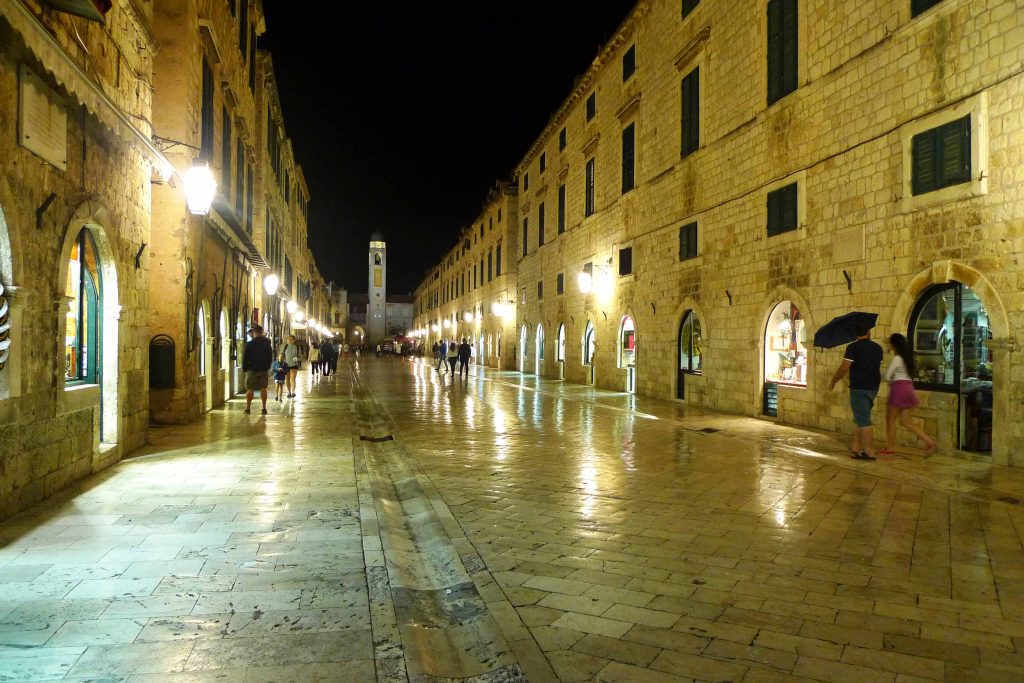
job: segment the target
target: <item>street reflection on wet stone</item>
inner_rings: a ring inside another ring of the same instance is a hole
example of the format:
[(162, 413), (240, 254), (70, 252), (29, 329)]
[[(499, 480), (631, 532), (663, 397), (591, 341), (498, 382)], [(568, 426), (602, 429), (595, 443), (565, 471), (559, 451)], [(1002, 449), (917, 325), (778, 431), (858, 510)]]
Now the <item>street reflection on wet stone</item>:
[(1024, 512), (1024, 473), (978, 462), (912, 453), (868, 463), (848, 459), (844, 437), (479, 367), (465, 380), (439, 375), (428, 363), (386, 358), (354, 361), (340, 376), (313, 379), (303, 374), (297, 400), (270, 404), (269, 416), (244, 415), (238, 399), (189, 426), (154, 428), (145, 452), (0, 525), (0, 681), (65, 680), (152, 681), (890, 681), (1024, 681)]

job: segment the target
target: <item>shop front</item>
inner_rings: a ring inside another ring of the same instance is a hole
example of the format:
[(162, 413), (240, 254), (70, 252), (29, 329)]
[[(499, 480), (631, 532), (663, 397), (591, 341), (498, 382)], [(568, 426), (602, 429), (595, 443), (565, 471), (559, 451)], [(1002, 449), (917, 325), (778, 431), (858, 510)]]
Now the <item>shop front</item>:
[(807, 332), (804, 318), (794, 302), (787, 300), (776, 305), (769, 316), (764, 333), (764, 379), (762, 403), (762, 414), (775, 417), (777, 413), (779, 386), (807, 387)]
[(618, 366), (626, 371), (625, 391), (629, 393), (635, 393), (636, 389), (636, 331), (634, 322), (630, 316), (625, 316), (620, 327)]
[(955, 417), (949, 430), (957, 448), (977, 452), (992, 452), (994, 362), (988, 343), (992, 336), (988, 310), (976, 292), (960, 282), (950, 282), (930, 287), (921, 294), (913, 309), (907, 335), (914, 352), (914, 382), (918, 391), (949, 395), (955, 402)]

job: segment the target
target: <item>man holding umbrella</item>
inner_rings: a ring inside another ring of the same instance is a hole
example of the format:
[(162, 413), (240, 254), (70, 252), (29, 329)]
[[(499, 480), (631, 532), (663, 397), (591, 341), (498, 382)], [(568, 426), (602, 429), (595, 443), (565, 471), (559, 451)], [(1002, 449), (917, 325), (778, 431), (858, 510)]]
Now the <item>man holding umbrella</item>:
[(873, 321), (861, 319), (855, 322), (856, 339), (846, 347), (843, 360), (830, 381), (829, 386), (830, 391), (848, 372), (850, 377), (850, 401), (855, 427), (852, 445), (852, 458), (860, 460), (874, 460), (873, 433), (871, 414), (881, 380), (880, 368), (883, 358), (883, 348), (869, 338)]

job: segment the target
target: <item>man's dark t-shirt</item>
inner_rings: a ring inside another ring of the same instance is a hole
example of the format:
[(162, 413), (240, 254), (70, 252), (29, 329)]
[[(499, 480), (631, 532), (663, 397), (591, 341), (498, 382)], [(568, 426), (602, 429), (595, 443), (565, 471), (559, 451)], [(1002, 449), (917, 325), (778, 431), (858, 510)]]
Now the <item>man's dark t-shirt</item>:
[(273, 350), (269, 339), (263, 335), (259, 337), (254, 337), (247, 342), (244, 350), (242, 367), (243, 371), (268, 372), (273, 362)]
[(880, 367), (883, 359), (883, 351), (880, 345), (869, 339), (859, 339), (847, 346), (844, 355), (844, 360), (849, 360), (852, 364), (849, 371), (851, 389), (861, 389), (877, 391), (880, 385), (881, 379)]
[(461, 362), (467, 362), (470, 358), (472, 354), (472, 348), (469, 343), (463, 342), (458, 347), (458, 356)]

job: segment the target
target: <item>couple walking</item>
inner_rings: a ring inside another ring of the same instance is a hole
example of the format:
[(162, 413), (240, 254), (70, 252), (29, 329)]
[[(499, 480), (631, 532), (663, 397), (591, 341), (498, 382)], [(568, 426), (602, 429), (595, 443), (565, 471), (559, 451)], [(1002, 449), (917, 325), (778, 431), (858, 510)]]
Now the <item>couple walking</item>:
[(437, 366), (438, 373), (446, 373), (449, 365), (454, 377), (456, 370), (456, 364), (460, 362), (460, 375), (468, 378), (468, 367), (472, 354), (472, 347), (464, 337), (459, 345), (454, 339), (449, 342), (442, 340), (439, 345), (436, 341), (433, 348), (434, 356), (438, 361)]
[[(860, 460), (875, 460), (871, 414), (882, 377), (880, 370), (883, 359), (882, 347), (870, 339), (871, 328), (866, 322), (857, 327), (857, 339), (846, 347), (844, 359), (830, 381), (829, 391), (848, 373), (850, 378), (850, 401), (855, 427), (850, 457)], [(894, 354), (883, 377), (889, 382), (886, 420), (886, 449), (877, 452), (882, 455), (894, 455), (897, 421), (925, 443), (927, 453), (934, 452), (936, 442), (926, 434), (922, 428), (911, 420), (912, 411), (919, 403), (913, 386), (914, 366), (913, 354), (907, 338), (898, 333), (890, 336), (888, 342)]]

